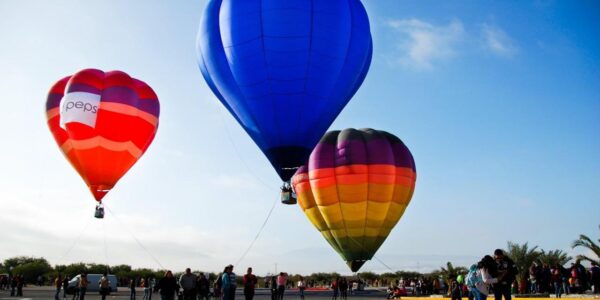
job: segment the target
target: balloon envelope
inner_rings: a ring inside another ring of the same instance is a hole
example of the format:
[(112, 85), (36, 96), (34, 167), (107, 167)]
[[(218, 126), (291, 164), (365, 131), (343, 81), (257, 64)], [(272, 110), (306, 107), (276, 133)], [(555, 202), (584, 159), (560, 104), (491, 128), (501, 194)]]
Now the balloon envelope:
[(371, 62), (372, 46), (368, 17), (360, 0), (333, 0), (321, 1), (299, 0), (210, 0), (203, 14), (197, 41), (197, 47), (199, 66), (206, 81), (213, 92), (242, 126), (264, 153), (284, 181), (289, 180), (299, 166), (305, 163), (313, 148), (330, 125), (361, 85), (366, 75)]
[(97, 201), (101, 200), (114, 186), (121, 177), (129, 170), (148, 148), (154, 137), (157, 129), (160, 109), (157, 96), (147, 84), (120, 71), (105, 72), (94, 69), (86, 69), (58, 81), (50, 90), (46, 104), (47, 121), (49, 128), (62, 152), (86, 183)]
[(400, 219), (411, 199), (415, 187), (416, 173), (414, 161), (410, 152), (400, 139), (386, 132), (369, 129), (346, 129), (342, 131), (332, 131), (325, 134), (310, 156), (308, 164), (301, 167), (291, 180), (298, 197), (298, 203), (310, 221), (321, 233), (329, 243), (342, 257), (355, 273), (366, 261), (371, 259)]

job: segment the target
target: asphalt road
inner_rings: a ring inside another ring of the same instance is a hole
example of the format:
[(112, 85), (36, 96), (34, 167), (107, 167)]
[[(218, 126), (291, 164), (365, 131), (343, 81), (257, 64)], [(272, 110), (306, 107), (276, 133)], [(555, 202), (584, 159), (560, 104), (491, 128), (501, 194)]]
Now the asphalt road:
[[(23, 297), (10, 297), (10, 291), (0, 291), (0, 300), (11, 300), (42, 299), (54, 299), (54, 290), (50, 287), (26, 287), (23, 291)], [(360, 291), (353, 295), (349, 295), (347, 300), (376, 299), (385, 299), (385, 293), (375, 290)], [(332, 295), (332, 291), (305, 291), (305, 299), (330, 300)], [(110, 295), (107, 299), (130, 299), (129, 289), (125, 288), (119, 288), (119, 291)], [(270, 290), (266, 289), (257, 289), (254, 300), (271, 300)], [(298, 290), (286, 290), (283, 300), (300, 300)], [(88, 292), (85, 298), (92, 300), (101, 299), (101, 296), (96, 292)], [(136, 289), (136, 299), (141, 300), (143, 295), (143, 289)], [(241, 290), (237, 289), (236, 296), (236, 300), (245, 300)], [(160, 300), (160, 294), (154, 293), (151, 299)], [(73, 295), (68, 295), (67, 300), (71, 300)], [(62, 290), (60, 295), (62, 300)]]

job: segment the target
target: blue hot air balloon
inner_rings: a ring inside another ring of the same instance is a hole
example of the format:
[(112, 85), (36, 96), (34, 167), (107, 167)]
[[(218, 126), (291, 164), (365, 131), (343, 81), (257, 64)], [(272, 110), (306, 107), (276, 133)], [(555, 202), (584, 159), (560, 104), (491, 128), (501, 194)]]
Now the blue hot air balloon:
[(243, 127), (268, 158), (282, 180), (288, 181), (299, 167), (306, 162), (313, 148), (365, 79), (372, 58), (372, 43), (368, 17), (360, 0), (210, 0), (203, 14), (197, 40), (198, 62), (204, 78), (216, 96)]

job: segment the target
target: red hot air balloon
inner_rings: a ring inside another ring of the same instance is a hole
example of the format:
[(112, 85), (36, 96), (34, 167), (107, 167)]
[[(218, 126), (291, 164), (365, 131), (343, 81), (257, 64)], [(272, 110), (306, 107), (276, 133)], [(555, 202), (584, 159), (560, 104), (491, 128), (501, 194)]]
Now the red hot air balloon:
[(62, 152), (87, 184), (95, 199), (101, 203), (102, 198), (112, 189), (120, 178), (130, 169), (149, 147), (157, 131), (160, 107), (157, 96), (147, 84), (120, 71), (105, 72), (94, 69), (86, 69), (58, 81), (50, 90), (46, 104), (47, 121), (49, 128)]

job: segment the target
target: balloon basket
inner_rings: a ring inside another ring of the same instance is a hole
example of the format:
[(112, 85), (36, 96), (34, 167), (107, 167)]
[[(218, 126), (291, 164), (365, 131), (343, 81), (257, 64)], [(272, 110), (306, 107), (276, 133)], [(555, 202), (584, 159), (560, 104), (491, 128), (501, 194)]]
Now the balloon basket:
[(297, 203), (297, 199), (296, 194), (293, 190), (289, 182), (284, 182), (283, 186), (281, 188), (281, 202), (284, 204), (289, 205), (293, 205)]
[(104, 217), (104, 208), (102, 203), (98, 203), (100, 204), (96, 205), (94, 217), (99, 219), (103, 219)]

